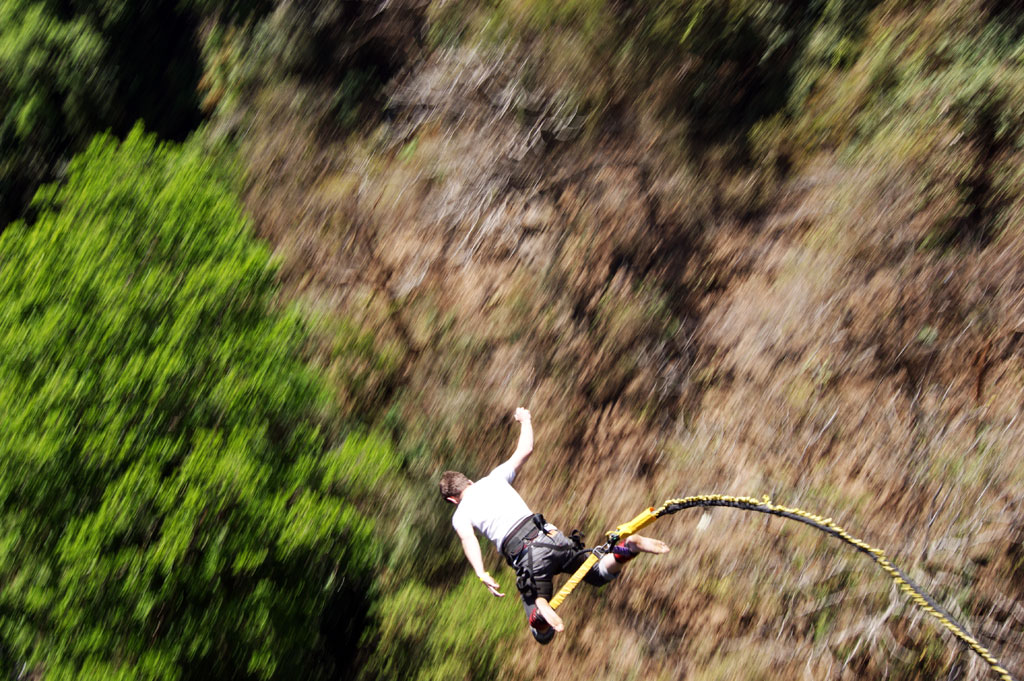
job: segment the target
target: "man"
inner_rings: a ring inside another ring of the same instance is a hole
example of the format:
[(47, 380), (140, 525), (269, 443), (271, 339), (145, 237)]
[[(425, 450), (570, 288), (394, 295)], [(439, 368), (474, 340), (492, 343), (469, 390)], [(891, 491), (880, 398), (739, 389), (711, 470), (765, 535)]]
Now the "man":
[[(542, 516), (533, 513), (511, 485), (519, 469), (532, 454), (534, 442), (530, 413), (522, 407), (515, 409), (514, 417), (522, 425), (517, 446), (510, 458), (491, 471), (489, 475), (475, 482), (457, 471), (446, 471), (440, 478), (440, 491), (443, 498), (458, 506), (453, 516), (452, 524), (460, 539), (464, 553), (479, 579), (495, 597), (504, 597), (499, 585), (484, 568), (480, 547), (474, 531), (479, 531), (492, 541), (499, 552), (516, 571), (517, 584), (532, 633), (538, 642), (545, 644), (564, 628), (562, 620), (548, 603), (553, 591), (552, 579), (558, 573), (573, 573), (593, 550), (584, 549), (575, 532), (573, 539), (566, 538), (553, 524), (545, 523)], [(670, 547), (658, 540), (633, 534), (601, 558), (583, 579), (589, 584), (601, 586), (616, 578), (627, 562), (641, 552), (660, 554), (668, 552)]]

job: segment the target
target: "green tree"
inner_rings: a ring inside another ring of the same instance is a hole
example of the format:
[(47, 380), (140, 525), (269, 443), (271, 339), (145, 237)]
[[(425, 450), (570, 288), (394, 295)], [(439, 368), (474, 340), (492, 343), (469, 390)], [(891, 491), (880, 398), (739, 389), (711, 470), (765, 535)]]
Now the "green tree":
[(6, 0), (0, 4), (0, 229), (20, 214), (39, 183), (55, 177), (64, 161), (82, 148), (95, 133), (109, 130), (125, 135), (139, 119), (163, 137), (182, 140), (200, 121), (198, 106), (199, 55), (196, 46), (196, 18), (191, 8), (179, 6), (177, 0), (161, 0), (147, 3), (85, 2), (78, 0)]
[(11, 0), (0, 4), (0, 158), (0, 228), (13, 218), (37, 182), (47, 174), (52, 163), (52, 148), (67, 146), (74, 137), (95, 129), (99, 122), (109, 116), (111, 105), (111, 85), (103, 68), (105, 44), (100, 35), (80, 18), (62, 22), (41, 4), (18, 0)]
[[(379, 621), (379, 631), (375, 631), (375, 653), (361, 669), (362, 679), (409, 679), (417, 681), (444, 681), (450, 679), (497, 679), (512, 653), (509, 643), (518, 635), (528, 637), (522, 610), (518, 603), (494, 600), (480, 585), (475, 576), (468, 574), (456, 583), (443, 588), (431, 588), (413, 579), (377, 603), (375, 613)], [(519, 598), (513, 593), (509, 598)]]
[(329, 449), (324, 431), (329, 413), (326, 389), (301, 358), (307, 332), (297, 314), (275, 308), (275, 268), (265, 247), (253, 239), (234, 194), (232, 177), (196, 146), (159, 145), (137, 129), (121, 143), (103, 136), (70, 163), (66, 185), (48, 187), (37, 196), (39, 216), (35, 224), (15, 223), (0, 238), (0, 398), (5, 406), (0, 432), (4, 463), (0, 471), (0, 646), (7, 665), (25, 663), (49, 679), (120, 679), (271, 678), (282, 674), (314, 678), (323, 669), (324, 631), (355, 640), (351, 615), (330, 611), (340, 598), (357, 614), (373, 557), (370, 522), (341, 496), (363, 460), (375, 460), (375, 476), (394, 462), (366, 450), (374, 443)]

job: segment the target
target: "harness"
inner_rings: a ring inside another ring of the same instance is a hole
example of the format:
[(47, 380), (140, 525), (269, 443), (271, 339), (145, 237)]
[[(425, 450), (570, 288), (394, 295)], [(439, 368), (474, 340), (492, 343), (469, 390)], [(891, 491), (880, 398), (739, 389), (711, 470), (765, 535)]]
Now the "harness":
[(515, 567), (516, 561), (521, 555), (545, 530), (546, 523), (542, 514), (537, 513), (524, 518), (508, 532), (501, 545), (501, 553), (511, 567)]
[(535, 552), (540, 549), (548, 549), (554, 554), (554, 558), (561, 561), (560, 567), (584, 548), (583, 535), (579, 530), (573, 530), (567, 538), (569, 543), (558, 541), (557, 529), (547, 524), (542, 514), (537, 513), (524, 518), (511, 530), (502, 542), (501, 553), (509, 565), (515, 570), (517, 578), (516, 586), (519, 592), (527, 599), (535, 599), (538, 594), (535, 560)]

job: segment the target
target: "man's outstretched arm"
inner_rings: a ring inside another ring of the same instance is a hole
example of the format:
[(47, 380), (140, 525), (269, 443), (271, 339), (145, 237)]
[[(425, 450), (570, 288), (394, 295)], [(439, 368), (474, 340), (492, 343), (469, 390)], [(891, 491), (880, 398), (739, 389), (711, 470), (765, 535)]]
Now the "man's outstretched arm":
[(469, 562), (473, 568), (477, 576), (494, 596), (503, 597), (499, 584), (494, 580), (484, 568), (481, 550), (471, 525), (460, 525), (455, 526), (456, 531), (459, 536), (463, 550)]
[(521, 429), (516, 449), (509, 460), (517, 474), (522, 465), (529, 457), (532, 453), (534, 444), (534, 438), (530, 412), (524, 408), (520, 407), (515, 410), (514, 418), (521, 423)]

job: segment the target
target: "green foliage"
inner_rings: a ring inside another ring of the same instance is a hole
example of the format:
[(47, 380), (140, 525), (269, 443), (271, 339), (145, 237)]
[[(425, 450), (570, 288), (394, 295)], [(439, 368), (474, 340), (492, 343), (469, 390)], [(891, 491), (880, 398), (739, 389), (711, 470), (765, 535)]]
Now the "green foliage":
[(0, 521), (5, 539), (0, 547), (0, 637), (5, 654), (56, 679), (272, 678), (283, 673), (314, 677), (310, 664), (322, 646), (319, 618), (340, 594), (357, 604), (374, 555), (369, 522), (333, 490), (346, 475), (352, 488), (372, 483), (391, 466), (388, 450), (371, 439), (354, 440), (326, 457), (321, 422), (327, 411), (327, 392), (300, 357), (307, 333), (296, 314), (275, 309), (275, 270), (266, 248), (253, 240), (233, 193), (233, 177), (196, 146), (159, 146), (136, 129), (122, 144), (100, 137), (69, 167), (68, 182), (40, 192), (36, 224), (15, 223), (0, 239), (0, 387), (6, 415), (0, 424), (5, 461), (0, 473)]
[[(261, 8), (262, 3), (238, 3), (246, 7), (230, 10), (235, 4), (218, 1), (190, 0), (203, 6), (216, 5), (230, 8), (219, 12), (220, 21), (213, 23), (203, 42), (206, 71), (200, 87), (208, 92), (203, 105), (207, 111), (218, 108), (228, 116), (250, 104), (249, 94), (287, 82), (301, 93), (291, 104), (297, 114), (307, 119), (317, 119), (326, 130), (349, 132), (366, 120), (377, 121), (383, 109), (382, 89), (416, 44), (421, 11), (398, 3), (393, 7), (377, 7), (360, 3), (280, 3), (276, 10), (267, 14)], [(240, 22), (239, 15), (249, 18)]]
[(396, 452), (390, 438), (380, 432), (360, 433), (356, 432), (349, 435), (341, 447), (328, 453), (323, 462), (325, 483), (333, 483), (341, 487), (347, 497), (365, 499), (372, 498), (381, 484), (398, 470), (401, 464), (401, 459)]
[[(658, 56), (664, 62), (676, 64), (687, 58), (696, 59), (696, 67), (686, 76), (673, 104), (691, 110), (696, 118), (715, 114), (733, 117), (743, 114), (745, 108), (753, 106), (755, 116), (777, 107), (779, 95), (785, 91), (787, 71), (797, 50), (811, 12), (798, 6), (754, 0), (733, 0), (729, 2), (667, 0), (659, 3), (646, 14), (643, 33), (645, 50)], [(723, 76), (732, 76), (738, 81), (729, 85), (730, 90), (721, 91)]]
[(416, 681), (445, 681), (452, 679), (496, 679), (513, 649), (509, 644), (519, 631), (525, 630), (523, 612), (514, 593), (497, 602), (472, 574), (467, 574), (456, 587), (443, 590), (433, 589), (414, 581), (380, 602), (376, 614), (380, 621), (376, 653), (363, 672), (366, 679), (412, 679)]
[(364, 110), (369, 108), (369, 103), (372, 99), (374, 94), (380, 90), (385, 81), (381, 77), (379, 69), (373, 66), (363, 67), (356, 66), (347, 70), (336, 89), (331, 105), (336, 120), (341, 127), (348, 129), (356, 127), (365, 114)]
[(19, 215), (38, 184), (54, 175), (56, 169), (96, 133), (108, 129), (125, 134), (139, 117), (161, 135), (180, 139), (198, 123), (195, 84), (199, 76), (194, 40), (195, 22), (178, 9), (173, 0), (135, 5), (118, 2), (59, 2), (55, 0), (10, 0), (0, 4), (0, 228)]
[(809, 98), (813, 97), (817, 88), (830, 78), (839, 77), (854, 64), (864, 48), (868, 19), (873, 8), (879, 4), (880, 0), (861, 2), (853, 0), (826, 0), (815, 4), (820, 5), (820, 13), (815, 14), (813, 19), (804, 29), (802, 53), (794, 60), (787, 112), (790, 116), (798, 117), (802, 114)]
[(399, 383), (407, 352), (404, 346), (396, 340), (389, 340), (380, 334), (359, 326), (349, 320), (342, 320), (329, 332), (333, 335), (326, 373), (337, 390), (336, 400), (344, 411), (365, 422), (374, 422), (389, 405), (389, 399)]
[(492, 3), (454, 2), (431, 8), (431, 37), (439, 44), (485, 36), (494, 44), (520, 43), (529, 56), (522, 83), (531, 90), (561, 91), (561, 96), (593, 113), (627, 100), (653, 105), (669, 122), (684, 121), (690, 144), (733, 138), (766, 116), (784, 109), (789, 101), (802, 102), (826, 73), (846, 67), (858, 55), (867, 14), (878, 1), (820, 0), (804, 3), (782, 3), (765, 0), (651, 0), (627, 4), (598, 0), (555, 2), (548, 0), (498, 0)]
[(800, 148), (799, 154), (811, 154), (824, 148), (839, 149), (846, 160), (871, 167), (879, 193), (901, 194), (928, 229), (919, 237), (922, 248), (943, 250), (963, 244), (984, 244), (997, 237), (1009, 222), (1005, 210), (1020, 193), (1022, 177), (1018, 155), (1024, 86), (1019, 31), (999, 21), (979, 22), (974, 4), (958, 1), (875, 24), (866, 40), (872, 45), (851, 64), (847, 77), (823, 81), (797, 120), (790, 137)]
[(0, 218), (0, 228), (17, 213), (18, 206), (48, 169), (46, 157), (52, 155), (51, 147), (66, 145), (69, 140), (95, 129), (99, 121), (109, 116), (112, 102), (110, 75), (102, 68), (105, 56), (105, 45), (100, 35), (81, 19), (59, 20), (42, 4), (28, 0), (11, 0), (0, 4), (0, 151)]
[[(19, 0), (12, 0), (0, 6), (0, 75), (9, 94), (3, 114), (3, 133), (6, 139), (22, 143), (34, 137), (81, 133), (97, 114), (102, 114), (111, 104), (103, 98), (109, 95), (110, 84), (99, 68), (104, 56), (104, 46), (101, 38), (86, 22), (78, 18), (62, 22), (48, 12), (42, 4)], [(66, 64), (78, 64), (83, 69), (81, 73), (66, 68)]]

